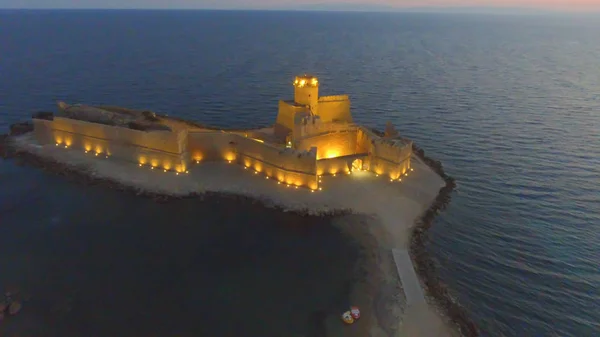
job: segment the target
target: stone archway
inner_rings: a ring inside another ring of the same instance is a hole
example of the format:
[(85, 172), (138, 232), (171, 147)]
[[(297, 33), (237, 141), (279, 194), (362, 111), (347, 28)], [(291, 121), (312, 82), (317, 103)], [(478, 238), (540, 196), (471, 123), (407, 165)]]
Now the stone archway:
[(354, 159), (356, 160), (352, 161), (351, 169), (354, 170), (362, 170), (363, 168), (363, 160), (361, 159)]

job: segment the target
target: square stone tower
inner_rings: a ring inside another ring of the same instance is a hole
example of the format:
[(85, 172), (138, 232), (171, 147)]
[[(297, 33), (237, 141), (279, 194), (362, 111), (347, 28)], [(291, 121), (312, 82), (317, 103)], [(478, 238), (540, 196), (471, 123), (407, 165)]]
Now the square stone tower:
[(311, 75), (305, 74), (300, 76), (296, 76), (294, 82), (294, 102), (299, 105), (308, 106), (309, 110), (312, 115), (318, 115), (319, 91), (319, 82), (317, 77)]

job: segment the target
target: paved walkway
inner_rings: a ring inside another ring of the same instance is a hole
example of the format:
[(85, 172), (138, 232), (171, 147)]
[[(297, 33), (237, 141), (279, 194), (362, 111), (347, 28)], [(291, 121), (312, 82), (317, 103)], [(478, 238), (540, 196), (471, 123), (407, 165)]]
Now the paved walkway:
[(403, 286), (408, 305), (419, 305), (426, 302), (422, 288), (416, 274), (408, 252), (406, 249), (392, 249), (392, 251), (396, 267)]
[(407, 302), (407, 307), (403, 319), (404, 323), (401, 332), (401, 336), (424, 337), (450, 337), (451, 333), (437, 314), (432, 307), (427, 304), (424, 294), (407, 249), (398, 249), (394, 248), (392, 252), (397, 271), (401, 280)]

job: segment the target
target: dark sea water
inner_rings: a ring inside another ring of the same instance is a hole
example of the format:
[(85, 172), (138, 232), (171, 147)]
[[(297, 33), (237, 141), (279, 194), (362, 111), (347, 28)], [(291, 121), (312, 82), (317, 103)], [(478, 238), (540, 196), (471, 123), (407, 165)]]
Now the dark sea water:
[[(460, 184), (450, 207), (434, 225), (430, 249), (439, 265), (441, 276), (488, 336), (599, 336), (600, 324), (600, 18), (568, 16), (490, 16), (478, 15), (164, 11), (0, 11), (0, 130), (38, 110), (54, 110), (55, 100), (146, 108), (221, 126), (254, 126), (272, 124), (276, 115), (278, 99), (292, 97), (291, 80), (296, 73), (309, 72), (320, 76), (323, 94), (350, 93), (356, 121), (380, 128), (390, 119), (403, 134), (415, 140), (428, 154), (441, 161)], [(189, 201), (158, 207), (151, 202), (96, 188), (89, 189), (34, 170), (0, 161), (0, 283), (16, 283), (32, 292), (29, 308), (36, 315), (13, 324), (42, 324), (56, 317), (57, 330), (92, 337), (88, 329), (95, 328), (100, 335), (116, 326), (139, 334), (174, 335), (198, 331), (213, 335), (271, 336), (267, 333), (310, 333), (310, 312), (343, 303), (351, 277), (352, 261), (358, 254), (353, 241), (316, 219), (304, 230), (302, 219), (256, 208), (243, 203)], [(162, 315), (157, 315), (156, 305), (165, 306)]]

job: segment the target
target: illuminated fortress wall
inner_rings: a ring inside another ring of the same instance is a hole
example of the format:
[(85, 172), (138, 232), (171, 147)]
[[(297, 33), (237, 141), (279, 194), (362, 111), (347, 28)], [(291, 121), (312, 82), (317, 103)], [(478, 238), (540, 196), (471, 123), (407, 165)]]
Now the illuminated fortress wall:
[(229, 143), (233, 141), (233, 136), (232, 134), (219, 131), (211, 131), (205, 132), (201, 131), (197, 132), (190, 131), (188, 134), (188, 151), (192, 160), (199, 161), (232, 161), (236, 160), (235, 153), (235, 148)]
[(284, 147), (282, 142), (278, 145), (265, 143), (254, 137), (260, 137), (260, 133), (253, 130), (230, 132), (197, 128), (188, 128), (179, 124), (171, 130), (141, 131), (55, 116), (54, 120), (34, 119), (34, 134), (40, 144), (53, 144), (86, 151), (91, 155), (110, 156), (167, 170), (186, 171), (190, 162), (221, 161), (240, 164), (270, 179), (275, 179), (286, 185), (318, 188), (318, 175), (347, 173), (355, 161), (362, 163), (360, 167), (381, 175), (386, 175), (393, 179), (398, 179), (410, 169), (410, 160), (412, 153), (412, 142), (396, 137), (392, 139), (383, 138), (366, 128), (353, 124), (350, 109), (350, 101), (347, 95), (318, 97), (319, 82), (315, 76), (297, 76), (294, 82), (294, 101), (279, 101), (279, 110), (274, 130), (280, 141), (289, 138), (291, 148)]
[(351, 168), (352, 160), (345, 157), (341, 157), (337, 158), (323, 159), (317, 161), (317, 173), (319, 176), (324, 175), (329, 175), (344, 174), (348, 172)]
[(302, 113), (307, 111), (306, 107), (298, 105), (293, 102), (280, 100), (279, 103), (279, 109), (278, 113), (274, 127), (274, 132), (276, 136), (280, 139), (284, 139), (293, 130), (295, 117), (297, 113)]
[(88, 151), (90, 155), (107, 156), (164, 169), (182, 172), (188, 169), (190, 160), (199, 161), (229, 161), (241, 164), (287, 185), (307, 187), (314, 189), (318, 188), (316, 148), (301, 151), (273, 146), (238, 134), (217, 131), (195, 132), (181, 131), (177, 132), (165, 131), (157, 131), (147, 132), (65, 118), (57, 117), (53, 120), (34, 119), (34, 134), (40, 144), (54, 144), (84, 151)]
[(339, 122), (352, 123), (352, 118), (350, 110), (350, 100), (348, 95), (337, 95), (333, 96), (325, 96), (319, 97), (318, 104), (318, 114), (323, 122)]
[[(295, 143), (298, 149), (317, 147), (317, 175), (345, 173), (352, 165), (353, 159), (361, 159), (363, 168), (380, 175), (386, 175), (393, 179), (398, 179), (410, 169), (410, 160), (412, 153), (412, 142), (398, 139), (391, 140), (382, 138), (365, 128), (361, 127), (353, 127), (346, 131), (324, 134), (303, 139)], [(347, 158), (353, 154), (354, 158)]]
[(359, 127), (353, 123), (350, 107), (350, 98), (346, 95), (340, 95), (319, 97), (319, 81), (315, 76), (307, 75), (295, 77), (294, 84), (294, 101), (280, 101), (275, 131), (279, 139), (289, 137), (292, 141), (293, 148), (300, 150), (306, 150), (317, 147), (317, 175), (345, 173), (352, 164), (352, 156), (362, 160), (362, 167), (378, 174), (386, 175), (395, 180), (410, 169), (410, 157), (412, 153), (411, 143), (400, 139), (384, 139), (365, 128)]
[(306, 138), (299, 140), (294, 143), (296, 149), (301, 150), (307, 150), (313, 147), (317, 147), (317, 159), (326, 159), (356, 154), (357, 130), (352, 130), (343, 131), (332, 133), (328, 133)]
[(306, 151), (300, 151), (288, 148), (280, 148), (238, 135), (235, 135), (234, 141), (237, 149), (237, 156), (238, 162), (245, 166), (257, 171), (284, 183), (294, 186), (304, 186), (314, 189), (318, 188), (318, 183), (316, 163), (316, 149), (309, 149)]
[(296, 123), (293, 129), (293, 139), (299, 140), (300, 139), (312, 136), (322, 135), (322, 134), (346, 131), (351, 130), (356, 130), (356, 125), (348, 123), (328, 122), (323, 122), (319, 116), (311, 117), (313, 116), (305, 116), (301, 114), (297, 114)]
[(189, 132), (189, 138), (188, 147), (192, 160), (209, 161), (230, 161), (240, 164), (269, 177), (290, 185), (308, 187), (312, 189), (318, 188), (316, 161), (316, 149), (308, 149), (304, 151), (278, 147), (235, 133), (217, 132)]
[(90, 155), (109, 156), (133, 162), (151, 165), (159, 168), (181, 172), (186, 171), (188, 167), (188, 155), (186, 151), (187, 131), (172, 132), (168, 131), (153, 131), (147, 132), (65, 118), (57, 117), (51, 120), (34, 119), (34, 131), (36, 138), (40, 144), (54, 144), (88, 152)]
[(323, 123), (333, 122), (346, 123), (352, 123), (352, 118), (350, 110), (350, 98), (346, 95), (340, 95), (319, 97), (319, 84), (318, 79), (314, 76), (306, 75), (296, 77), (293, 83), (294, 89), (294, 100), (283, 100), (279, 101), (279, 109), (275, 125), (275, 133), (278, 138), (283, 139), (294, 130), (296, 119), (296, 114), (300, 113), (318, 116)]
[(368, 152), (369, 154), (367, 161), (368, 170), (381, 175), (386, 175), (393, 179), (398, 179), (410, 169), (410, 163), (412, 152), (412, 142), (404, 140), (392, 140), (384, 139), (378, 136), (371, 131), (363, 127), (359, 127), (357, 134), (357, 151), (362, 152)]

